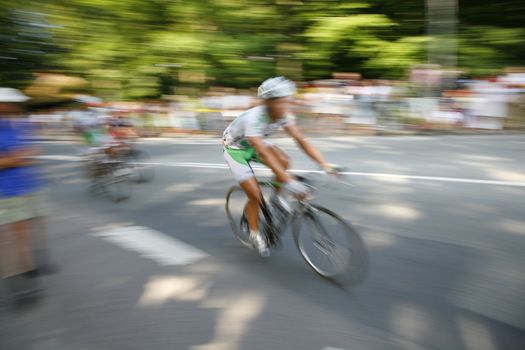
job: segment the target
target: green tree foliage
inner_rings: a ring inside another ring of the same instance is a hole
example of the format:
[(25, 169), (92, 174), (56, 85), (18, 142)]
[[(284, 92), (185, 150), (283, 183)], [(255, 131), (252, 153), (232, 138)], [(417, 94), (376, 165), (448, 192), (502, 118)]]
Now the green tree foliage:
[(32, 79), (32, 72), (36, 70), (48, 70), (54, 67), (54, 63), (52, 57), (53, 53), (60, 49), (54, 43), (52, 32), (54, 26), (43, 13), (33, 12), (34, 4), (29, 1), (23, 6), (16, 1), (2, 1), (0, 4), (0, 81), (3, 86), (7, 85), (15, 87), (22, 87)]
[[(34, 71), (58, 71), (83, 77), (91, 83), (94, 92), (104, 97), (129, 99), (157, 97), (163, 94), (170, 94), (179, 86), (198, 87), (220, 85), (244, 88), (252, 87), (266, 77), (277, 74), (285, 74), (297, 80), (327, 78), (335, 71), (361, 72), (365, 77), (403, 78), (411, 65), (426, 62), (426, 49), (430, 38), (425, 36), (425, 0), (239, 0), (79, 0), (21, 1), (7, 0), (0, 3), (0, 78), (3, 86), (22, 87), (30, 82)], [(523, 65), (525, 54), (525, 31), (524, 2), (516, 0), (492, 1), (485, 0), (471, 1), (461, 0), (459, 4), (458, 37), (458, 64), (473, 74), (491, 74), (508, 65)]]

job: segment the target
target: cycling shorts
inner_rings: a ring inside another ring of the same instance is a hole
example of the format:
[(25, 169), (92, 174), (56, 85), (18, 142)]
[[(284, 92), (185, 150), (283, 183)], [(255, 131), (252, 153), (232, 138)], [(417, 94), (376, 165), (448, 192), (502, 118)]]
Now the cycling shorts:
[[(236, 181), (240, 183), (250, 178), (255, 176), (252, 168), (249, 163), (253, 161), (255, 162), (262, 163), (262, 162), (254, 147), (245, 143), (243, 148), (236, 149), (238, 148), (225, 147), (224, 152), (224, 157)], [(266, 145), (271, 147), (272, 145), (269, 141), (264, 141)]]

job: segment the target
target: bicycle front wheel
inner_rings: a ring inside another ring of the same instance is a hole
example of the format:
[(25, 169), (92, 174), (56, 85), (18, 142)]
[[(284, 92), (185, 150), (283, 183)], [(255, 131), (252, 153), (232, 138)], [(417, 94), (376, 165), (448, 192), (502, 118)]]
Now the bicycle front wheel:
[(123, 175), (118, 171), (125, 171), (125, 169), (115, 169), (112, 173), (108, 175), (106, 186), (108, 192), (111, 198), (115, 202), (119, 202), (130, 198), (132, 193), (131, 182), (128, 175)]
[(366, 278), (368, 269), (368, 255), (363, 240), (354, 228), (335, 213), (325, 208), (313, 205), (304, 214), (296, 218), (293, 225), (294, 239), (297, 247), (306, 263), (318, 274), (339, 284), (350, 286), (358, 285)]
[(133, 181), (139, 183), (144, 182), (148, 182), (152, 181), (155, 175), (155, 170), (152, 164), (149, 156), (146, 152), (138, 150), (132, 150), (126, 157), (126, 162), (132, 171), (131, 177)]

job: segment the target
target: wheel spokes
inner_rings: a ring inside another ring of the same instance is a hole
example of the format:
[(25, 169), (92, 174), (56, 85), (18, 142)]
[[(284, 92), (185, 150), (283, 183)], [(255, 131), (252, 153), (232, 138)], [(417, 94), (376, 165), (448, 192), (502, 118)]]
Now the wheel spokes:
[(318, 273), (323, 276), (337, 281), (342, 280), (345, 275), (352, 269), (352, 259), (353, 254), (351, 244), (354, 233), (346, 223), (328, 211), (315, 209), (308, 212), (301, 218), (305, 221), (305, 225), (296, 225), (296, 242), (301, 253), (308, 264)]

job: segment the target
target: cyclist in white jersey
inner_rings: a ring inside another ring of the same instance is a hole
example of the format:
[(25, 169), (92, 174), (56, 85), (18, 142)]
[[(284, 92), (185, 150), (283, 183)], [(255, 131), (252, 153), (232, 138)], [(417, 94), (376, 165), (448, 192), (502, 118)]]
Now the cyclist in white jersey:
[(334, 166), (326, 162), (322, 155), (304, 138), (289, 110), (290, 99), (295, 93), (295, 84), (283, 77), (276, 77), (264, 81), (258, 90), (258, 97), (263, 100), (263, 104), (249, 110), (237, 117), (226, 129), (223, 134), (224, 156), (235, 178), (247, 195), (248, 201), (246, 208), (246, 215), (250, 232), (250, 238), (255, 249), (263, 256), (269, 256), (269, 251), (265, 239), (259, 234), (258, 223), (258, 217), (260, 208), (261, 192), (253, 171), (249, 163), (251, 161), (261, 162), (270, 168), (276, 176), (276, 180), (283, 184), (284, 189), (299, 197), (304, 196), (308, 189), (287, 172), (289, 165), (289, 159), (280, 149), (263, 139), (282, 128), (293, 138), (304, 152), (327, 172), (333, 172)]

